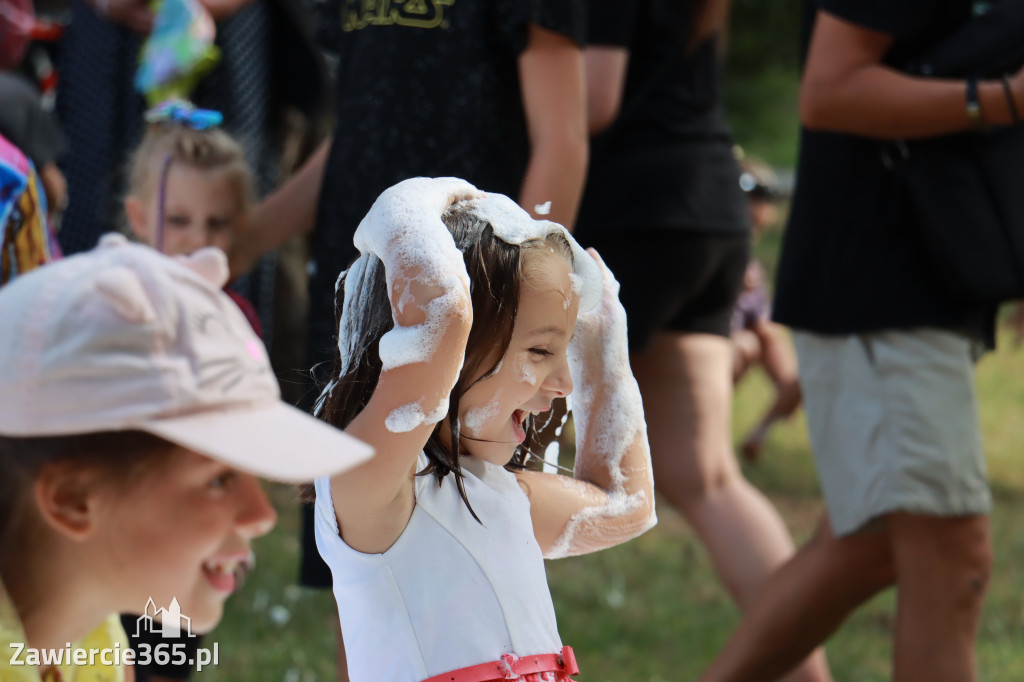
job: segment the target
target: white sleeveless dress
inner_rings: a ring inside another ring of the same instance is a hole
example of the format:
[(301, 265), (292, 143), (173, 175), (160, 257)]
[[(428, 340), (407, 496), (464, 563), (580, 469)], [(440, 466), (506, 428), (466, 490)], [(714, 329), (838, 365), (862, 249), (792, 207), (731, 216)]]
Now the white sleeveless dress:
[[(331, 569), (352, 682), (416, 682), (453, 670), (498, 660), (505, 653), (521, 656), (559, 653), (561, 645), (541, 551), (533, 533), (528, 499), (511, 472), (492, 464), (466, 457), (464, 465), (466, 495), (483, 524), (474, 520), (460, 497), (451, 474), (438, 485), (435, 476), (418, 476), (415, 480), (416, 505), (406, 529), (393, 545), (383, 554), (366, 554), (353, 550), (340, 538), (328, 478), (316, 480), (315, 531), (318, 549)], [(422, 469), (429, 460), (421, 453), (417, 466)]]

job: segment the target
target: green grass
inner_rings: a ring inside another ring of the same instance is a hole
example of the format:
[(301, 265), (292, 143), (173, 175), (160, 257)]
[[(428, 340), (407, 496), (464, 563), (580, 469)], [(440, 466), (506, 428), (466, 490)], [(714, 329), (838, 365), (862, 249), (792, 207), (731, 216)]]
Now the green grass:
[(757, 157), (778, 168), (795, 168), (798, 148), (799, 127), (797, 111), (799, 80), (795, 66), (770, 64), (755, 74), (745, 75), (734, 71), (726, 76), (723, 95), (726, 117), (736, 144), (740, 145), (748, 156)]
[[(664, 682), (696, 679), (737, 624), (737, 612), (713, 573), (708, 558), (682, 519), (666, 505), (659, 507), (660, 524), (644, 536), (624, 546), (590, 556), (549, 562), (549, 578), (564, 641), (573, 645), (587, 682)], [(276, 530), (258, 543), (259, 568), (244, 590), (231, 599), (222, 625), (208, 639), (220, 643), (220, 665), (198, 675), (205, 680), (314, 682), (334, 679), (334, 607), (332, 594), (296, 588), (298, 519), (291, 490), (278, 487), (271, 490), (282, 517)], [(1024, 400), (1024, 350), (1012, 349), (1007, 341), (1004, 348), (982, 360), (978, 374), (981, 414), (996, 502), (992, 520), (996, 563), (979, 640), (978, 657), (982, 681), (1024, 680), (1024, 476), (1024, 421), (1019, 417)], [(822, 508), (803, 420), (800, 416), (773, 432), (761, 464), (745, 467), (746, 475), (776, 503), (798, 542), (810, 535)], [(859, 610), (827, 645), (829, 660), (838, 681), (873, 682), (888, 679), (894, 597), (890, 591)], [(735, 433), (739, 437), (767, 402), (770, 388), (757, 374), (742, 386), (736, 397)]]

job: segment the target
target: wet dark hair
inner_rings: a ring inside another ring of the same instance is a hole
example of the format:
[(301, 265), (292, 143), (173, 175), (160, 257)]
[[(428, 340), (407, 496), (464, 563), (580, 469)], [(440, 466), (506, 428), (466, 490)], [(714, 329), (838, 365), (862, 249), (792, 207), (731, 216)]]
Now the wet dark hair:
[(19, 562), (35, 528), (30, 510), (33, 494), (33, 481), (44, 468), (50, 466), (70, 466), (97, 471), (112, 486), (131, 485), (148, 472), (176, 447), (172, 444), (150, 433), (133, 430), (41, 437), (16, 437), (0, 436), (0, 577), (7, 576), (12, 564)]
[[(448, 418), (436, 425), (423, 450), (430, 462), (418, 475), (434, 475), (439, 483), (449, 474), (453, 475), (461, 497), (475, 518), (479, 521), (466, 495), (459, 458), (464, 452), (462, 441), (468, 438), (460, 433), (459, 407), (461, 399), (472, 386), (496, 372), (512, 338), (524, 276), (524, 255), (534, 249), (551, 248), (573, 263), (572, 249), (562, 233), (557, 232), (516, 245), (507, 243), (495, 236), (492, 226), (476, 214), (474, 201), (454, 203), (442, 216), (464, 258), (470, 281), (473, 323), (467, 342), (463, 367), (449, 397)], [(360, 302), (349, 314), (346, 335), (353, 342), (347, 362), (342, 361), (340, 350), (336, 350), (331, 382), (324, 389), (315, 411), (319, 418), (339, 428), (344, 428), (365, 408), (376, 387), (382, 368), (379, 352), (379, 341), (394, 325), (383, 264), (372, 255), (367, 266), (342, 272), (338, 282), (335, 309), (340, 326), (346, 288), (351, 300)], [(532, 414), (523, 423), (528, 438), (517, 449), (506, 468), (523, 469), (538, 443), (537, 434), (546, 424), (537, 425)], [(450, 447), (440, 438), (443, 427), (449, 429)], [(310, 485), (300, 491), (305, 500), (313, 497)]]

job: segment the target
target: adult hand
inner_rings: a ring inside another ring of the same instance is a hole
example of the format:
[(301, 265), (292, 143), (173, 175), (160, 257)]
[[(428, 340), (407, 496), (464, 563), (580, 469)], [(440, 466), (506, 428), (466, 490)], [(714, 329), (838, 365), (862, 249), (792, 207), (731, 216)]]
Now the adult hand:
[(99, 14), (140, 34), (148, 34), (152, 29), (154, 18), (154, 14), (150, 7), (149, 0), (89, 0), (93, 7)]
[(65, 208), (67, 203), (67, 186), (65, 178), (55, 163), (48, 163), (39, 169), (39, 175), (45, 193), (50, 214), (62, 212)]

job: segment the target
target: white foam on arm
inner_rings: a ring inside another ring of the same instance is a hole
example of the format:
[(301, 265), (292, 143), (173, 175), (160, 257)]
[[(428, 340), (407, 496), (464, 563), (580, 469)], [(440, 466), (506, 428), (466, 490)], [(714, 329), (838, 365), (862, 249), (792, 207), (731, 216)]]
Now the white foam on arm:
[[(414, 178), (397, 184), (381, 194), (355, 231), (354, 243), (361, 253), (360, 259), (371, 263), (370, 256), (376, 256), (384, 266), (395, 326), (380, 339), (379, 352), (384, 372), (415, 363), (436, 362), (457, 364), (455, 371), (438, 373), (450, 376), (451, 386), (435, 387), (438, 395), (449, 395), (464, 359), (464, 347), (455, 349), (444, 357), (435, 357), (445, 333), (455, 321), (469, 322), (472, 315), (469, 279), (463, 258), (441, 216), (448, 206), (459, 200), (484, 196), (469, 183), (455, 178)], [(425, 423), (436, 423), (447, 413), (447, 404), (442, 399), (438, 404), (426, 405), (414, 402), (397, 407), (386, 419), (386, 427), (396, 433), (408, 432)], [(339, 329), (339, 345), (344, 359), (358, 340), (348, 336), (345, 313), (362, 303), (352, 295), (346, 281), (345, 310)], [(361, 267), (353, 266), (350, 275), (369, 276), (365, 262)]]
[(569, 349), (570, 371), (574, 381), (573, 408), (577, 450), (574, 473), (575, 480), (564, 477), (565, 483), (591, 502), (573, 515), (562, 533), (544, 555), (548, 558), (559, 558), (592, 552), (619, 544), (644, 532), (656, 524), (652, 467), (640, 392), (629, 366), (625, 312), (618, 300), (618, 284), (602, 262), (603, 292), (600, 304), (591, 312), (581, 313)]

